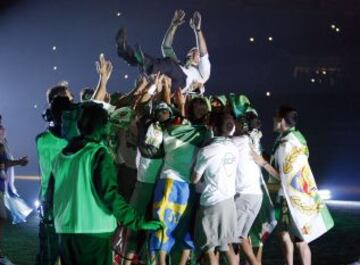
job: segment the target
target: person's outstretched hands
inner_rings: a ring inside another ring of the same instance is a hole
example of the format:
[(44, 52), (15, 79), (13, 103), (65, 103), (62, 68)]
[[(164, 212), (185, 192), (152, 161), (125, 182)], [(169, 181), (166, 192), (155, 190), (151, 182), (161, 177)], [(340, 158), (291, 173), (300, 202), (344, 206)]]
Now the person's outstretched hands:
[(142, 230), (151, 231), (158, 231), (156, 230), (164, 229), (165, 225), (160, 221), (159, 221), (151, 220), (153, 221), (149, 221), (142, 224), (141, 227)]
[(194, 12), (193, 16), (190, 20), (190, 24), (189, 22), (191, 28), (195, 31), (200, 31), (201, 29), (201, 20), (202, 22), (201, 14), (197, 11), (195, 12)]
[(176, 10), (172, 19), (172, 25), (177, 26), (179, 26), (185, 22), (185, 14), (184, 10), (179, 9), (177, 10)]
[(99, 61), (96, 61), (96, 69), (99, 75), (107, 81), (110, 77), (113, 69), (113, 66), (110, 60), (106, 60), (104, 55), (102, 52), (99, 57)]

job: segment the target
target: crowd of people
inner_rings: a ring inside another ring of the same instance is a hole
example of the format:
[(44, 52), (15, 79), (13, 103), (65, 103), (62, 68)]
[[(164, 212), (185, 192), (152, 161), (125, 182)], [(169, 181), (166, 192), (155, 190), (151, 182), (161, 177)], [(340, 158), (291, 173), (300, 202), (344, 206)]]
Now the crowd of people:
[[(222, 264), (239, 265), (242, 252), (248, 264), (257, 265), (262, 263), (262, 248), (270, 234), (275, 230), (281, 244), (285, 264), (292, 265), (294, 249), (299, 250), (301, 264), (311, 264), (311, 253), (308, 243), (322, 235), (333, 226), (332, 218), (320, 197), (308, 161), (309, 152), (305, 138), (296, 128), (298, 113), (294, 107), (281, 105), (274, 115), (274, 130), (280, 134), (269, 157), (261, 146), (261, 123), (258, 113), (245, 95), (237, 94), (205, 96), (205, 83), (210, 77), (211, 68), (205, 38), (202, 32), (202, 18), (199, 12), (194, 13), (189, 23), (195, 34), (196, 46), (189, 51), (183, 63), (178, 60), (172, 47), (177, 28), (185, 22), (185, 11), (177, 10), (165, 35), (162, 47), (163, 58), (155, 58), (143, 52), (141, 47), (132, 48), (128, 43), (126, 28), (120, 29), (116, 37), (118, 55), (128, 63), (139, 68), (140, 72), (133, 89), (125, 94), (107, 92), (107, 84), (112, 72), (112, 63), (101, 54), (97, 63), (99, 82), (94, 89), (85, 88), (81, 91), (79, 104), (75, 102), (68, 83), (61, 82), (47, 91), (48, 110), (43, 115), (49, 127), (35, 138), (41, 174), (40, 246), (36, 264), (84, 265), (89, 264), (180, 264)], [(0, 193), (2, 197), (9, 169), (14, 165), (7, 156), (1, 156), (0, 164), (1, 168)], [(0, 220), (5, 220), (4, 207), (0, 202)]]

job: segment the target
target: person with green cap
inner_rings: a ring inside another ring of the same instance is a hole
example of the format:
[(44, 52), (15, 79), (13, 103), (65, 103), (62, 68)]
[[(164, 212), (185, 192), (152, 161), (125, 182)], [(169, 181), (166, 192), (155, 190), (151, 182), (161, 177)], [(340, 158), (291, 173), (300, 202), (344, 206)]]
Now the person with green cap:
[(55, 229), (59, 236), (59, 250), (61, 263), (65, 265), (76, 264), (80, 265), (87, 264), (108, 265), (112, 264), (111, 238), (118, 222), (133, 230), (158, 230), (162, 228), (162, 223), (158, 221), (147, 221), (125, 202), (122, 196), (118, 194), (116, 171), (113, 161), (107, 147), (102, 142), (107, 130), (108, 114), (99, 104), (90, 102), (84, 104), (77, 124), (81, 136), (73, 138), (57, 157), (54, 161), (47, 195), (47, 204), (45, 210), (46, 215), (52, 215), (54, 219)]

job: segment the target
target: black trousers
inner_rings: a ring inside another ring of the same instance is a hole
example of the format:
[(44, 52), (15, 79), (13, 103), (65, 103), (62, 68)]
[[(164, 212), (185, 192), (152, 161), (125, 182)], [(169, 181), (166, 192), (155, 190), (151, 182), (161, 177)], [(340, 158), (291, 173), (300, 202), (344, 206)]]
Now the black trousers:
[(61, 263), (63, 265), (112, 265), (112, 247), (111, 234), (101, 234), (101, 236), (96, 236), (99, 234), (59, 234), (59, 248)]
[(53, 223), (46, 223), (42, 220), (41, 219), (39, 226), (39, 243), (40, 241), (39, 253), (37, 254), (35, 264), (38, 265), (54, 265), (57, 261), (59, 257), (58, 248), (58, 236), (55, 231), (55, 229)]
[(186, 76), (180, 67), (180, 64), (171, 58), (167, 57), (163, 58), (154, 58), (148, 54), (144, 53), (143, 61), (141, 62), (137, 59), (135, 55), (135, 51), (127, 44), (126, 47), (118, 47), (118, 53), (119, 57), (123, 58), (128, 64), (138, 67), (144, 71), (148, 75), (155, 74), (159, 72), (166, 75), (172, 79), (172, 88), (175, 89), (180, 88), (184, 88), (186, 84)]

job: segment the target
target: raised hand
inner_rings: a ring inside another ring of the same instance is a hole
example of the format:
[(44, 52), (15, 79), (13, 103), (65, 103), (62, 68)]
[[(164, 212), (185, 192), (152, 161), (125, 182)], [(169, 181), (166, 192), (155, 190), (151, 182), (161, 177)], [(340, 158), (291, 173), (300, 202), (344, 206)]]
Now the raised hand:
[(133, 95), (136, 96), (141, 95), (146, 87), (147, 87), (149, 83), (146, 77), (144, 76), (140, 76), (138, 80), (137, 79), (137, 84), (134, 90), (133, 91)]
[(197, 11), (195, 12), (194, 12), (193, 16), (190, 20), (190, 24), (189, 22), (191, 28), (195, 31), (200, 31), (201, 29), (201, 14)]
[(110, 60), (106, 60), (104, 55), (102, 52), (99, 57), (99, 61), (96, 61), (96, 69), (98, 73), (101, 77), (102, 78), (107, 81), (110, 77), (113, 69), (113, 66)]
[(174, 15), (172, 19), (172, 25), (177, 26), (179, 26), (185, 22), (185, 14), (184, 10), (179, 9), (177, 10), (176, 10)]
[(176, 89), (174, 96), (175, 103), (179, 106), (184, 106), (186, 102), (186, 98), (184, 94), (182, 94), (182, 92), (180, 88)]

